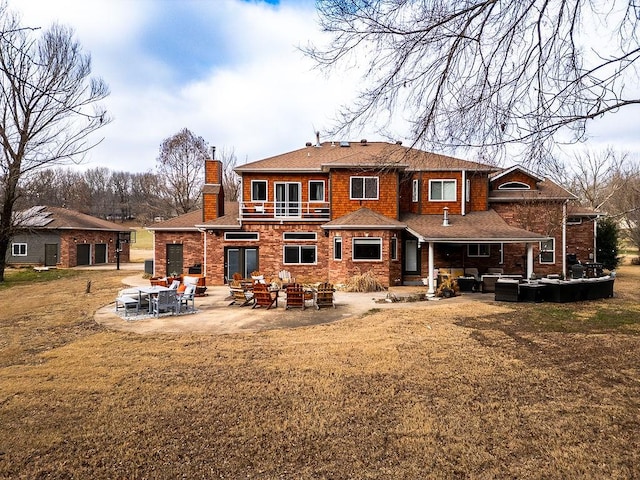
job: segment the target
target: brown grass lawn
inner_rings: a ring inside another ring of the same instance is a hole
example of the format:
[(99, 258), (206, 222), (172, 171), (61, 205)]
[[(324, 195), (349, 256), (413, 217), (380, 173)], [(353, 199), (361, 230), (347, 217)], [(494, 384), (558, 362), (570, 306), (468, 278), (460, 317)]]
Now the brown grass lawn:
[[(640, 266), (620, 268), (614, 299), (567, 305), (543, 304), (492, 304), (456, 311), (445, 305), (422, 310), (419, 304), (408, 304), (407, 309), (373, 310), (364, 316), (319, 326), (224, 336), (172, 335), (143, 336), (106, 330), (93, 322), (93, 311), (112, 301), (124, 272), (84, 272), (48, 281), (0, 289), (0, 478), (155, 479), (195, 478), (326, 479), (516, 478), (565, 479), (583, 478), (626, 479), (640, 477)], [(84, 292), (88, 279), (92, 280), (91, 293)]]

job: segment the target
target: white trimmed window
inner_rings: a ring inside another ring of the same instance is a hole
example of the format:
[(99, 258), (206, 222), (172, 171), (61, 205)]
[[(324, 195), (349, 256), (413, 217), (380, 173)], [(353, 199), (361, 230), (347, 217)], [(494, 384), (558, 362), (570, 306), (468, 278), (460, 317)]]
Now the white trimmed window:
[(456, 201), (456, 180), (429, 180), (429, 201)]
[(13, 243), (12, 246), (12, 256), (27, 256), (27, 244), (25, 243)]
[(367, 238), (353, 238), (352, 259), (355, 261), (382, 261), (382, 238)]
[(531, 187), (527, 184), (522, 182), (514, 181), (510, 181), (512, 182), (507, 182), (500, 185), (498, 187), (499, 190), (530, 190)]
[(468, 251), (467, 253), (468, 257), (490, 257), (490, 244), (468, 244)]
[(419, 180), (415, 178), (412, 182), (412, 202), (414, 202), (414, 203), (419, 201)]
[(555, 239), (549, 239), (544, 241), (540, 242), (540, 255), (539, 260), (541, 264), (551, 264), (555, 263)]
[(316, 264), (316, 246), (302, 245), (285, 245), (283, 248), (283, 264)]
[(395, 237), (391, 237), (390, 244), (390, 254), (391, 260), (397, 260), (398, 258), (398, 241), (397, 237), (393, 236)]
[(258, 201), (267, 201), (267, 181), (263, 180), (251, 180), (251, 201), (255, 202)]
[(334, 260), (342, 260), (342, 237), (338, 236), (337, 235), (334, 239), (333, 246), (334, 244), (333, 252), (333, 256)]
[(325, 202), (325, 181), (310, 180), (308, 188), (309, 188), (309, 202)]
[(378, 188), (378, 177), (350, 177), (350, 199), (355, 200), (377, 200), (379, 195)]

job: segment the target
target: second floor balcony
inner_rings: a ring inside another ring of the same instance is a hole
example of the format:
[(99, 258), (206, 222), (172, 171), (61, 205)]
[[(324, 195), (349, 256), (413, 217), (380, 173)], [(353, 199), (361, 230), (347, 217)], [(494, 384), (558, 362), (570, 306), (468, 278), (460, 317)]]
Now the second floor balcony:
[(328, 202), (301, 202), (281, 201), (271, 202), (262, 201), (258, 202), (240, 202), (240, 218), (244, 221), (262, 221), (266, 222), (275, 221), (311, 221), (326, 222), (330, 220), (330, 207)]

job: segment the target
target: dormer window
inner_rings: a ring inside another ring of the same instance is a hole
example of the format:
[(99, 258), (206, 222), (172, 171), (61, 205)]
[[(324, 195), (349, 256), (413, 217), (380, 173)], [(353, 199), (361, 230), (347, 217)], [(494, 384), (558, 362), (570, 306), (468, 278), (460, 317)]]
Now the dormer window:
[(498, 187), (499, 190), (529, 190), (531, 189), (530, 185), (529, 185), (525, 183), (516, 181), (511, 181), (513, 182), (507, 182), (500, 185)]

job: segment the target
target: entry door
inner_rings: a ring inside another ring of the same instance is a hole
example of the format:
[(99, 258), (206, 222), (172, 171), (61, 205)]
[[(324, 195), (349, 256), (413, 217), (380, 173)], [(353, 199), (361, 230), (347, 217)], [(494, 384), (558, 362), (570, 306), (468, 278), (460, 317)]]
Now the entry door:
[(77, 265), (90, 265), (90, 244), (77, 244)]
[(300, 183), (284, 182), (275, 184), (275, 208), (276, 216), (283, 217), (296, 217), (300, 216)]
[(58, 261), (58, 244), (45, 244), (45, 261), (44, 266), (56, 266)]
[(95, 247), (95, 263), (98, 264), (103, 264), (107, 263), (107, 245), (105, 244), (96, 244)]
[(166, 274), (170, 275), (174, 273), (181, 274), (183, 273), (183, 244), (167, 244), (166, 249), (166, 257), (167, 261), (166, 266)]
[(242, 275), (243, 278), (248, 278), (251, 276), (251, 272), (258, 270), (258, 249), (254, 247), (234, 247), (232, 248), (227, 248), (225, 256), (225, 271), (226, 281), (230, 282), (233, 277), (234, 273), (238, 273)]
[(418, 245), (418, 241), (415, 239), (405, 239), (404, 254), (405, 255), (404, 262), (404, 269), (405, 273), (410, 274), (418, 274), (420, 271), (420, 266)]

